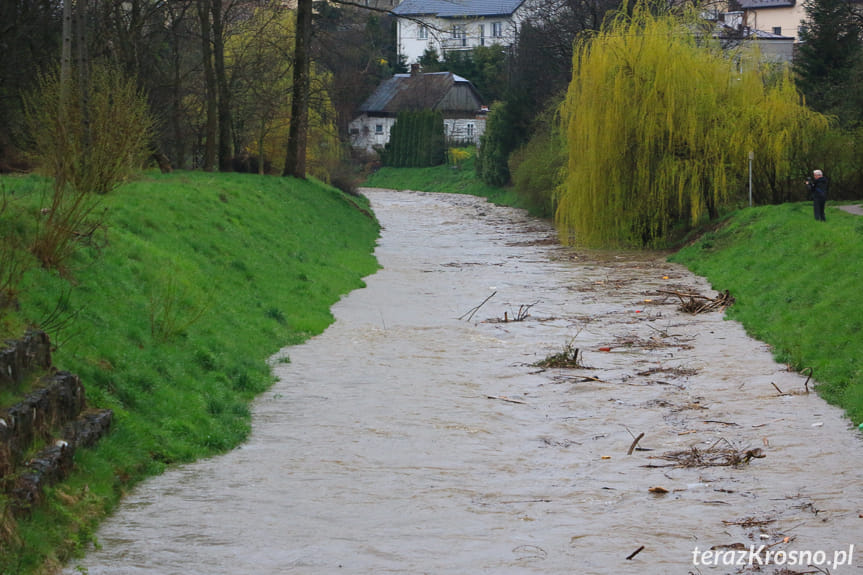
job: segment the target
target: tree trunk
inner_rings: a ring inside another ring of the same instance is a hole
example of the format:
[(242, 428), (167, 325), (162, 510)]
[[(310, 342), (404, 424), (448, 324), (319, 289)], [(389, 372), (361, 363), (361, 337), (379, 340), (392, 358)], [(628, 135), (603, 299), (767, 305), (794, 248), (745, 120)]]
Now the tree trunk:
[(217, 127), (217, 90), (212, 58), (211, 31), (209, 2), (214, 0), (197, 0), (197, 5), (201, 28), (202, 46), (202, 56), (206, 89), (206, 114), (205, 147), (203, 170), (212, 171), (216, 163)]
[(61, 124), (65, 118), (65, 107), (67, 102), (69, 82), (71, 78), (72, 38), (72, 2), (64, 2), (63, 7), (62, 32), (61, 62), (60, 79), (60, 96), (59, 111)]
[(90, 135), (89, 90), (89, 59), (87, 45), (87, 0), (77, 0), (76, 6), (75, 33), (77, 48), (77, 59), (79, 90), (79, 101), (81, 109), (81, 125), (84, 160), (88, 163), (89, 152), (91, 140)]
[(218, 159), (220, 171), (232, 171), (232, 123), (230, 103), (230, 95), (225, 67), (224, 48), (225, 37), (224, 32), (224, 17), (222, 0), (211, 0), (212, 18), (212, 36), (216, 86), (218, 93)]
[(285, 165), (283, 175), (306, 179), (306, 150), (308, 126), (308, 113), (310, 78), (310, 60), (309, 47), (311, 35), (312, 13), (312, 0), (298, 0), (293, 79), (291, 110), (291, 119)]
[[(186, 156), (185, 152), (182, 109), (182, 75), (181, 68), (182, 64), (181, 51), (183, 45), (180, 34), (180, 23), (183, 19), (174, 13), (171, 28), (172, 52), (172, 84), (171, 88), (172, 100), (172, 112), (171, 119), (174, 143), (172, 152), (174, 165), (181, 169), (186, 167)], [(185, 8), (182, 8), (181, 16), (185, 14)]]

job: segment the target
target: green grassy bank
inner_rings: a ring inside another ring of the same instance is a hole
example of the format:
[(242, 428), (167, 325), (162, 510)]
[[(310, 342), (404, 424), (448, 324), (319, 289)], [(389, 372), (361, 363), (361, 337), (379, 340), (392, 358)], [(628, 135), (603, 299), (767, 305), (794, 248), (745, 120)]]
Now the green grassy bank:
[[(739, 321), (752, 336), (772, 346), (777, 360), (797, 370), (812, 368), (819, 393), (830, 402), (843, 408), (855, 424), (863, 421), (863, 272), (863, 216), (852, 215), (828, 206), (828, 222), (815, 222), (810, 201), (740, 210), (730, 215), (717, 230), (705, 234), (693, 244), (680, 250), (671, 259), (706, 277), (717, 290), (729, 290), (737, 301), (728, 311), (728, 317)], [(370, 178), (365, 185), (404, 189), (469, 193), (484, 196), (497, 203), (521, 205), (516, 192), (485, 187), (474, 178), (473, 171), (451, 174), (454, 169), (442, 167), (411, 169), (384, 168)]]
[[(104, 225), (67, 261), (65, 277), (33, 266), (24, 277), (19, 296), (21, 316), (46, 328), (57, 346), (54, 365), (81, 375), (91, 406), (115, 409), (114, 429), (96, 448), (76, 453), (76, 470), (70, 480), (48, 490), (47, 502), (25, 520), (13, 520), (6, 513), (0, 527), (0, 573), (49, 572), (87, 543), (100, 519), (137, 480), (160, 472), (168, 465), (222, 452), (242, 442), (250, 430), (249, 402), (273, 383), (267, 359), (285, 345), (296, 344), (321, 331), (333, 320), (329, 308), (343, 294), (363, 285), (362, 278), (378, 268), (372, 254), (379, 230), (364, 198), (350, 197), (318, 183), (251, 175), (179, 172), (167, 175), (151, 174), (103, 197)], [(0, 179), (9, 201), (1, 223), (7, 231), (37, 214), (48, 185), (35, 177)]]
[(475, 172), (475, 158), (473, 150), (469, 150), (470, 156), (457, 167), (446, 165), (417, 168), (401, 168), (383, 167), (371, 174), (363, 184), (367, 187), (447, 193), (467, 194), (487, 198), (495, 204), (520, 207), (530, 210), (530, 206), (512, 188), (499, 188), (487, 185), (477, 178)]
[(752, 336), (772, 346), (777, 360), (799, 370), (811, 367), (818, 383), (817, 390), (828, 401), (845, 409), (855, 424), (863, 421), (863, 273), (863, 217), (846, 213), (834, 207), (827, 207), (827, 223), (814, 221), (810, 201), (745, 209), (734, 213), (720, 229), (705, 234), (693, 244), (681, 250), (671, 258), (707, 278), (717, 290), (729, 290), (737, 301), (727, 312), (728, 317), (740, 321)]

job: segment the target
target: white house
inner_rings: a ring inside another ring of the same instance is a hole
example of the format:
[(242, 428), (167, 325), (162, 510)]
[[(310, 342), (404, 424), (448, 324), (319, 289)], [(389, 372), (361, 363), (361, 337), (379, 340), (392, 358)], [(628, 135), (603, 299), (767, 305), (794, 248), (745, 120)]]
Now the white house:
[(464, 78), (450, 72), (422, 73), (415, 71), (410, 74), (397, 74), (381, 83), (376, 90), (359, 108), (360, 115), (349, 124), (350, 144), (356, 149), (363, 149), (370, 152), (383, 147), (389, 142), (391, 129), (399, 112), (426, 109), (440, 111), (444, 117), (445, 136), (448, 143), (456, 145), (477, 144), (485, 129), (487, 108), (483, 106), (480, 96), (472, 84)]
[(799, 41), (799, 32), (801, 25), (807, 18), (803, 0), (740, 0), (739, 2), (744, 14), (743, 19), (744, 25), (753, 30), (771, 33), (775, 35), (794, 38), (795, 41)]
[(397, 15), (397, 42), (399, 54), (405, 56), (408, 63), (416, 63), (428, 48), (432, 48), (444, 59), (449, 51), (469, 50), (475, 47), (497, 45), (508, 47), (514, 45), (521, 22), (527, 17), (529, 0), (403, 0), (392, 12)]
[(717, 25), (716, 32), (725, 45), (746, 44), (757, 44), (761, 59), (767, 62), (783, 62), (788, 63), (793, 60), (795, 40), (794, 36), (788, 36), (777, 33), (750, 27), (745, 24), (746, 13), (741, 11), (719, 13), (715, 15), (705, 14), (707, 18), (715, 21)]

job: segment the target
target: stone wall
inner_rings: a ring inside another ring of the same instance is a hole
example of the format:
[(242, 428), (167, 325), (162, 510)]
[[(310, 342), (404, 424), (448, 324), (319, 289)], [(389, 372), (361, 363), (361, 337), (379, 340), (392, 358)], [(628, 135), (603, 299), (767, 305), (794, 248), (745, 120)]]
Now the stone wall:
[(78, 377), (66, 372), (57, 372), (39, 380), (37, 388), (31, 392), (21, 401), (8, 408), (0, 409), (0, 476), (6, 476), (12, 472), (20, 465), (23, 454), (36, 441), (45, 442), (50, 441), (56, 432), (68, 423), (75, 420), (83, 409), (85, 404), (84, 389)]
[(34, 371), (48, 369), (51, 365), (50, 341), (46, 333), (30, 329), (21, 340), (6, 342), (7, 346), (0, 350), (0, 389), (14, 389), (25, 379), (29, 377)]
[(17, 515), (25, 514), (41, 502), (44, 487), (63, 481), (72, 470), (74, 453), (77, 448), (90, 446), (109, 431), (113, 415), (110, 410), (87, 410), (84, 386), (76, 375), (54, 369), (51, 364), (50, 341), (44, 332), (30, 331), (20, 340), (7, 342), (7, 346), (0, 351), (0, 388), (15, 390), (22, 388), (31, 390), (22, 399), (10, 406), (0, 407), (0, 488), (10, 496), (11, 510)]

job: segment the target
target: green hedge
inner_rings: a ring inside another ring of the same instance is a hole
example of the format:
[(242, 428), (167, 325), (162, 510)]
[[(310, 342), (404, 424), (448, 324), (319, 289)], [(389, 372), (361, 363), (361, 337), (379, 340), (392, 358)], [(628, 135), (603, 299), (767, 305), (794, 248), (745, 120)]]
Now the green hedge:
[(433, 166), (443, 164), (445, 159), (444, 127), (442, 113), (430, 110), (400, 112), (391, 131), (390, 140), (382, 154), (382, 161), (385, 165), (395, 167), (418, 167)]

